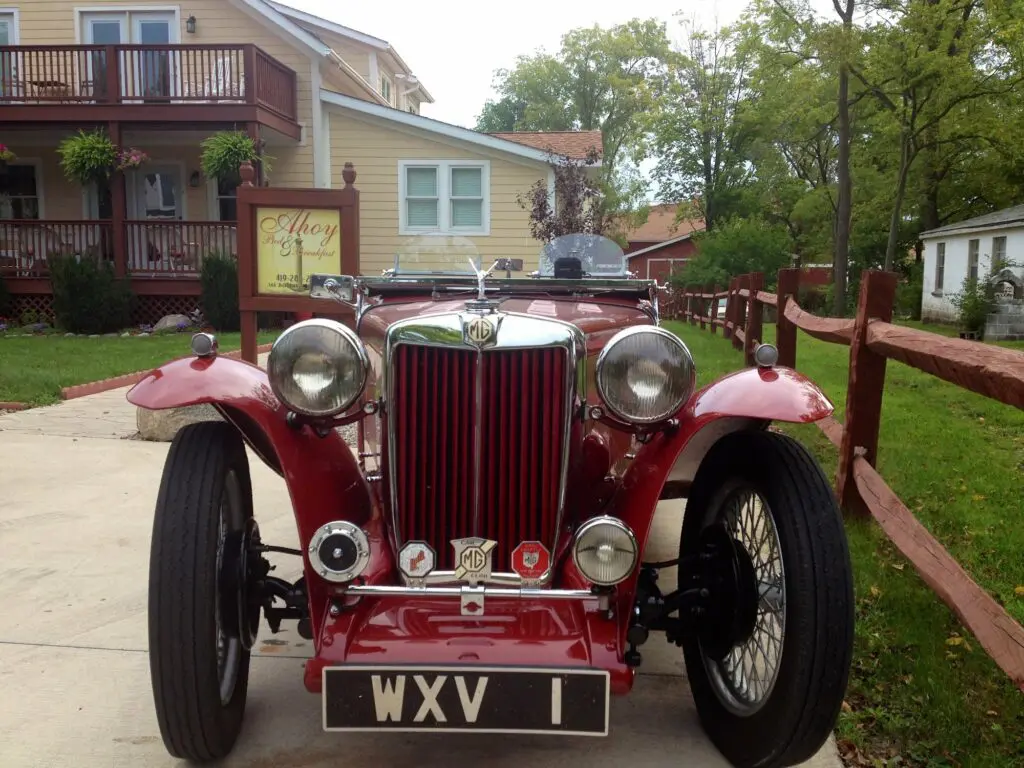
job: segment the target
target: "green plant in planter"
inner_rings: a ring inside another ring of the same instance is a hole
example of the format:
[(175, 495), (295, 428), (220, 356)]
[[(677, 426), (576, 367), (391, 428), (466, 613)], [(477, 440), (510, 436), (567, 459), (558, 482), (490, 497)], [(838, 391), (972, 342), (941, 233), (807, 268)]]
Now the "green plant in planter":
[(976, 278), (966, 277), (963, 282), (959, 293), (950, 296), (950, 300), (957, 312), (959, 326), (961, 331), (982, 337), (985, 328), (987, 317), (995, 308), (995, 301), (994, 288), (988, 281), (980, 281)]
[(89, 132), (80, 130), (78, 134), (67, 138), (61, 142), (57, 149), (65, 175), (71, 181), (84, 186), (92, 182), (108, 179), (118, 163), (119, 150), (102, 128)]
[(239, 168), (244, 162), (261, 163), (265, 172), (269, 171), (272, 157), (260, 154), (254, 139), (243, 132), (233, 131), (226, 131), (213, 134), (201, 142), (201, 168), (204, 175), (209, 178), (240, 181)]

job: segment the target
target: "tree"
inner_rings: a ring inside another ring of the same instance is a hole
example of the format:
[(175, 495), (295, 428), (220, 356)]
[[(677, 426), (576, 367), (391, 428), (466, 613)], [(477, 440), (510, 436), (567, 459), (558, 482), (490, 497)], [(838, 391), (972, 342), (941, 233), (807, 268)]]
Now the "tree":
[(601, 185), (587, 166), (597, 160), (595, 152), (583, 160), (579, 160), (551, 155), (549, 161), (554, 175), (554, 198), (545, 180), (539, 180), (527, 191), (516, 196), (518, 204), (530, 214), (529, 221), (531, 236), (546, 244), (560, 236), (568, 234), (589, 234), (608, 235), (613, 233), (613, 215)]
[(716, 284), (725, 285), (731, 277), (752, 272), (764, 272), (766, 286), (770, 288), (775, 286), (778, 270), (789, 265), (791, 258), (791, 240), (785, 229), (760, 217), (737, 218), (721, 221), (717, 229), (696, 235), (699, 255), (687, 263), (674, 282), (687, 286)]
[(644, 152), (645, 139), (639, 117), (650, 109), (657, 95), (654, 87), (663, 69), (669, 50), (665, 24), (655, 19), (635, 20), (606, 29), (597, 26), (575, 29), (563, 36), (559, 50), (554, 55), (542, 52), (519, 57), (513, 70), (497, 70), (493, 87), (499, 98), (486, 102), (478, 118), (477, 131), (539, 131), (600, 130), (602, 134), (604, 177), (607, 182), (613, 180), (620, 165), (630, 161), (639, 161)]
[(690, 26), (684, 51), (676, 51), (669, 58), (660, 99), (650, 119), (653, 148), (658, 159), (654, 174), (662, 199), (694, 200), (708, 230), (713, 229), (721, 218), (736, 212), (749, 177), (744, 155), (749, 137), (742, 131), (738, 115), (747, 87), (748, 63), (742, 49), (737, 50), (733, 34), (729, 30), (708, 32)]

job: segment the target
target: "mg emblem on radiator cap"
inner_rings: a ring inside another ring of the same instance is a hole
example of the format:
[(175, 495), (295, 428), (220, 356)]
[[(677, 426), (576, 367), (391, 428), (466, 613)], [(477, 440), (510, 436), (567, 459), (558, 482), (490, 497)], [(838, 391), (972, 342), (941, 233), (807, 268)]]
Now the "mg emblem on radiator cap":
[(494, 323), (486, 317), (474, 317), (465, 324), (465, 334), (467, 339), (472, 343), (481, 347), (494, 341), (496, 334), (496, 329)]
[(454, 574), (457, 579), (464, 580), (473, 585), (490, 577), (492, 568), (492, 553), (497, 545), (496, 541), (475, 537), (451, 540), (455, 553), (456, 568)]

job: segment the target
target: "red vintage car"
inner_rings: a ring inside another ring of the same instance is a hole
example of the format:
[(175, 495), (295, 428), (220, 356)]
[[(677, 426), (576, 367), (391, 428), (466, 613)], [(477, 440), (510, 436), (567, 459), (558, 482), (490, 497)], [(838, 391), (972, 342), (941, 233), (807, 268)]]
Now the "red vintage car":
[[(354, 323), (315, 318), (292, 325), (275, 342), (265, 370), (218, 355), (211, 335), (193, 337), (194, 356), (166, 364), (131, 389), (129, 401), (150, 410), (209, 402), (224, 419), (183, 427), (170, 446), (156, 506), (151, 556), (149, 611), (151, 672), (158, 723), (170, 754), (196, 761), (218, 760), (231, 750), (242, 726), (250, 655), (263, 614), (273, 632), (290, 619), (315, 650), (305, 665), (304, 685), (322, 698), (323, 728), (329, 731), (464, 731), (599, 736), (609, 733), (609, 697), (630, 692), (645, 644), (655, 632), (680, 647), (701, 723), (719, 750), (736, 766), (789, 766), (811, 757), (826, 740), (840, 711), (851, 661), (854, 615), (850, 560), (840, 512), (827, 478), (805, 447), (768, 427), (773, 422), (812, 422), (832, 413), (832, 404), (810, 380), (778, 363), (773, 346), (757, 349), (757, 365), (696, 388), (695, 363), (683, 341), (659, 325), (657, 285), (629, 276), (621, 249), (600, 236), (571, 235), (547, 245), (537, 273), (512, 275), (522, 264), (500, 258), (488, 268), (470, 249), (439, 238), (408, 252), (380, 277), (311, 275), (310, 293), (343, 303)], [(266, 544), (255, 521), (246, 446), (288, 484), (301, 548)], [(657, 503), (663, 498), (686, 498), (677, 558), (657, 563), (643, 559)], [(272, 576), (268, 557), (301, 556), (303, 576), (293, 583)], [(337, 428), (358, 424), (358, 447), (347, 446)], [(659, 571), (676, 567), (679, 583), (659, 583)]]

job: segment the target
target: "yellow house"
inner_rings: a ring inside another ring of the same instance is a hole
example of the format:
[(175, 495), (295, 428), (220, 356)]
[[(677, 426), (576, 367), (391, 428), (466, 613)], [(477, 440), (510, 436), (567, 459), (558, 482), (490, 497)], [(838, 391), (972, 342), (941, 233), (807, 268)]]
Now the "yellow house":
[[(434, 100), (402, 57), (386, 41), (269, 0), (190, 0), (180, 3), (117, 0), (0, 0), (0, 140), (16, 157), (0, 165), (0, 269), (20, 307), (48, 309), (50, 289), (45, 260), (52, 253), (93, 254), (110, 260), (141, 298), (140, 319), (195, 305), (200, 261), (210, 252), (235, 253), (234, 183), (205, 178), (200, 169), (200, 142), (218, 131), (245, 131), (271, 160), (264, 181), (278, 187), (341, 187), (343, 164), (353, 162), (361, 195), (360, 270), (369, 274), (394, 265), (395, 254), (412, 238), (434, 235), (464, 236), (483, 257), (520, 257), (531, 270), (540, 252), (516, 197), (541, 180), (553, 188), (550, 152), (581, 158), (600, 143), (600, 133), (488, 135), (421, 116), (420, 107)], [(83, 187), (65, 178), (55, 149), (67, 135), (102, 127), (117, 146), (142, 150), (149, 158), (141, 167), (112, 174), (110, 181)]]

